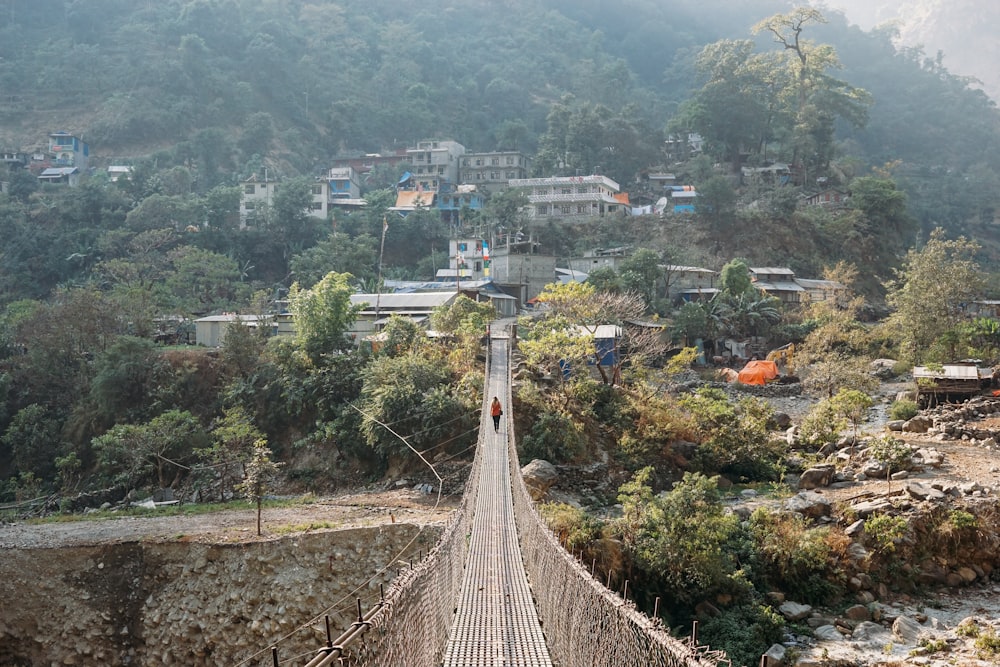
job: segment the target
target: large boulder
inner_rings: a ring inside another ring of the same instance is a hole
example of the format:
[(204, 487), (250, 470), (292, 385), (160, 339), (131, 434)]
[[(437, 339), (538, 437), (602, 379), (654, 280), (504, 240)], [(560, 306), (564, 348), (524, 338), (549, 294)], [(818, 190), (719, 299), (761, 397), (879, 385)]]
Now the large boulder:
[(901, 643), (907, 645), (916, 645), (925, 634), (925, 630), (918, 621), (907, 616), (900, 616), (893, 622), (892, 629), (893, 636)]
[(540, 459), (535, 459), (523, 467), (521, 471), (522, 477), (531, 497), (536, 501), (544, 498), (549, 489), (553, 486), (558, 478), (558, 473), (555, 467), (550, 462)]
[(835, 472), (835, 466), (831, 465), (821, 465), (805, 470), (801, 475), (798, 482), (798, 488), (802, 490), (807, 490), (829, 486)]
[(830, 501), (817, 491), (802, 491), (785, 501), (784, 507), (787, 511), (799, 513), (808, 518), (816, 519), (817, 518), (830, 515), (831, 507)]
[(793, 601), (786, 601), (779, 606), (778, 611), (788, 620), (794, 622), (803, 620), (811, 614), (812, 608), (810, 605), (798, 603)]
[(918, 415), (904, 422), (902, 429), (903, 431), (913, 433), (925, 433), (930, 429), (933, 424), (932, 419), (926, 416)]

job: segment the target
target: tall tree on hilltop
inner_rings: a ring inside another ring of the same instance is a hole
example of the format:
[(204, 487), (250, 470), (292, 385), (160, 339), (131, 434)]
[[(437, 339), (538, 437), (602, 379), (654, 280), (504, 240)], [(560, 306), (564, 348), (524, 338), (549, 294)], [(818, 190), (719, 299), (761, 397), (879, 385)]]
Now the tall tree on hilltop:
[(788, 57), (785, 65), (794, 77), (794, 86), (786, 92), (795, 96), (792, 134), (792, 164), (804, 166), (803, 182), (808, 182), (810, 177), (827, 168), (833, 155), (834, 122), (841, 117), (859, 128), (867, 122), (871, 98), (868, 92), (831, 76), (826, 72), (842, 67), (835, 49), (829, 44), (816, 44), (802, 36), (808, 24), (822, 24), (828, 22), (819, 10), (809, 7), (797, 7), (789, 13), (774, 15), (756, 24), (753, 29), (754, 33), (770, 33), (777, 44), (781, 46)]

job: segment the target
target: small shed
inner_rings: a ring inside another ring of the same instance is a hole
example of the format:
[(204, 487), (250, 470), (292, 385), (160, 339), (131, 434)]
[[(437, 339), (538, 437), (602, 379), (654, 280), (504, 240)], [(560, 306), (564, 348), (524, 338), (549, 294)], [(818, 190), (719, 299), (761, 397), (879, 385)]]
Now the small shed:
[(220, 315), (209, 316), (195, 320), (195, 334), (196, 344), (208, 347), (221, 347), (228, 328), (234, 321), (240, 321), (244, 326), (255, 328), (262, 326), (273, 327), (273, 318), (269, 316), (249, 315), (243, 315), (232, 313), (225, 313)]
[(975, 361), (966, 363), (948, 364), (939, 367), (917, 366), (913, 368), (913, 377), (917, 387), (917, 402), (923, 406), (933, 405), (950, 401), (964, 401), (973, 396), (977, 395), (985, 388), (989, 387), (993, 380), (993, 369), (980, 367)]

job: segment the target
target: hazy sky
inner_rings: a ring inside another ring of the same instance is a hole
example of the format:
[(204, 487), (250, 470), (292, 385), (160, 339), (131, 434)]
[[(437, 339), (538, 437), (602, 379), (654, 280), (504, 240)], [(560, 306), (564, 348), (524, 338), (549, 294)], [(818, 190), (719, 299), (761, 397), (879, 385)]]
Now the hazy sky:
[(850, 21), (867, 30), (877, 25), (893, 22), (898, 26), (900, 42), (908, 46), (922, 46), (929, 57), (940, 51), (944, 54), (944, 65), (954, 74), (972, 76), (983, 82), (983, 87), (995, 100), (1000, 99), (1000, 43), (996, 36), (1000, 30), (1000, 3), (994, 0), (880, 0), (818, 0), (813, 4), (841, 10)]

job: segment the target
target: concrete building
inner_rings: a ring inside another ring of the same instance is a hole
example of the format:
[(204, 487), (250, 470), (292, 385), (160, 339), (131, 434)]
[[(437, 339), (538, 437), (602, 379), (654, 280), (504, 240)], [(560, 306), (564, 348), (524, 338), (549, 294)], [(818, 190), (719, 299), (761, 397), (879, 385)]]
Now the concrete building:
[(415, 185), (419, 190), (436, 192), (440, 191), (445, 184), (454, 185), (459, 183), (459, 173), (460, 161), (465, 152), (465, 147), (457, 142), (448, 140), (427, 140), (418, 142), (416, 147), (406, 149), (410, 164), (410, 170), (413, 176)]
[(509, 181), (528, 178), (530, 171), (531, 159), (518, 151), (495, 151), (487, 152), (466, 153), (462, 158), (459, 176), (461, 183), (472, 184), (478, 188), (490, 193), (509, 188)]
[(449, 305), (459, 296), (455, 290), (447, 291), (417, 292), (374, 294), (352, 294), (350, 300), (352, 305), (361, 305), (362, 309), (348, 332), (348, 336), (357, 342), (382, 330), (391, 315), (396, 315), (409, 318), (426, 330), (429, 326), (431, 315), (435, 308)]
[(274, 322), (271, 316), (243, 315), (232, 313), (225, 313), (220, 315), (209, 316), (195, 320), (195, 344), (210, 347), (220, 347), (223, 343), (228, 328), (234, 321), (240, 321), (245, 326), (253, 328), (264, 326), (271, 328), (273, 334)]
[(241, 228), (256, 225), (258, 218), (265, 214), (268, 209), (273, 205), (274, 196), (279, 183), (276, 179), (269, 178), (266, 171), (263, 175), (255, 174), (244, 180), (241, 184), (242, 189), (241, 194), (239, 215)]
[(49, 134), (48, 150), (52, 167), (76, 167), (81, 173), (86, 172), (89, 165), (89, 145), (75, 136), (67, 132), (62, 131)]
[(582, 257), (569, 259), (567, 264), (571, 270), (588, 273), (601, 268), (610, 268), (618, 272), (622, 262), (632, 254), (631, 248), (626, 246), (621, 246), (613, 248), (598, 248), (586, 251)]
[(534, 298), (548, 285), (556, 282), (556, 259), (554, 255), (539, 253), (537, 244), (529, 242), (520, 242), (491, 249), (490, 270), (493, 281), (506, 293), (516, 297), (522, 306), (530, 299)]
[(627, 193), (621, 193), (618, 183), (603, 175), (520, 179), (510, 180), (510, 187), (523, 189), (529, 200), (526, 212), (528, 217), (535, 218), (546, 217), (560, 219), (575, 219), (616, 214), (624, 215), (630, 208)]

